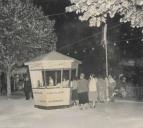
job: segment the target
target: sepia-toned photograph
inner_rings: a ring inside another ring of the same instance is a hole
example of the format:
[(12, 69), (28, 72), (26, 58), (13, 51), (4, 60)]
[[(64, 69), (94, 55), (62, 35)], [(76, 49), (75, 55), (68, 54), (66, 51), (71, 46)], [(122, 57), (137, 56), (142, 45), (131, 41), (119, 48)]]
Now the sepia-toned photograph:
[(143, 0), (0, 0), (0, 128), (143, 128)]

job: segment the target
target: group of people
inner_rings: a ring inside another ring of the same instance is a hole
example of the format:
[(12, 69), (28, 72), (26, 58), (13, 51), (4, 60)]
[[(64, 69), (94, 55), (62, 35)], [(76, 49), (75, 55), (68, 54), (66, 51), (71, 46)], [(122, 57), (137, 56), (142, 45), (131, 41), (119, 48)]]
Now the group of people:
[(110, 76), (108, 78), (104, 78), (103, 76), (94, 77), (96, 76), (93, 74), (90, 75), (89, 80), (86, 80), (85, 78), (85, 74), (81, 73), (79, 81), (78, 79), (76, 79), (71, 82), (72, 92), (72, 98), (73, 102), (75, 105), (79, 105), (82, 110), (85, 107), (90, 106), (91, 108), (95, 108), (97, 102), (103, 102), (111, 100), (112, 101), (114, 97), (114, 89), (116, 85), (116, 83), (112, 76), (108, 75)]
[[(82, 108), (87, 107), (85, 106), (90, 106), (91, 108), (95, 108), (96, 102), (104, 102), (108, 100), (113, 100), (113, 92), (116, 85), (116, 83), (110, 74), (108, 78), (104, 78), (103, 76), (97, 76), (96, 78), (94, 74), (92, 74), (89, 76), (89, 80), (85, 79), (85, 74), (81, 73), (79, 79), (76, 78), (71, 81), (70, 86), (72, 89), (72, 100), (74, 104), (74, 105), (78, 105)], [(24, 85), (24, 91), (26, 99), (27, 101), (31, 97), (33, 98), (32, 90), (31, 85), (30, 79), (27, 75), (25, 78)], [(50, 81), (49, 84), (52, 85), (53, 85), (53, 81), (51, 77), (49, 80)], [(107, 84), (108, 82), (108, 86)]]

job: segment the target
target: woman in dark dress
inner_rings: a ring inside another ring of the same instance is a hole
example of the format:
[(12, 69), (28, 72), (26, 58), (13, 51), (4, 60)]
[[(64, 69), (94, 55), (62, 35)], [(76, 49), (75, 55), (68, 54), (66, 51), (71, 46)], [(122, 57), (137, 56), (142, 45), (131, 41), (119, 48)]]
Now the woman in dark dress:
[(81, 107), (82, 110), (84, 104), (88, 103), (88, 89), (89, 91), (88, 86), (88, 79), (87, 81), (84, 77), (86, 76), (82, 73), (80, 76), (80, 80), (78, 80), (78, 82), (77, 86), (78, 84), (77, 88), (78, 94), (79, 104)]

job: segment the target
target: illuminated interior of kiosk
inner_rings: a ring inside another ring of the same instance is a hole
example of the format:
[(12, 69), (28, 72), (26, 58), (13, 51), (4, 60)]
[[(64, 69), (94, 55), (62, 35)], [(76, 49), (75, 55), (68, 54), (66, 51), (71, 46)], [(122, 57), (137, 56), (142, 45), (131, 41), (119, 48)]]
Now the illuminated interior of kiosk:
[(42, 74), (43, 84), (42, 86), (41, 84), (38, 80), (38, 87), (45, 87), (49, 86), (48, 87), (52, 86), (56, 86), (69, 87), (70, 85), (71, 80), (75, 79), (76, 77), (76, 69), (64, 69), (60, 70), (50, 70), (52, 71), (48, 70), (42, 70)]

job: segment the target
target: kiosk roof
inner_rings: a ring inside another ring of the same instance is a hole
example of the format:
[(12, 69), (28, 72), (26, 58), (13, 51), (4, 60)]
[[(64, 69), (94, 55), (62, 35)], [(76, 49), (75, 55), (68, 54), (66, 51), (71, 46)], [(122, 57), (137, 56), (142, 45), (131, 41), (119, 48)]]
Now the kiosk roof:
[(72, 61), (77, 61), (80, 65), (81, 61), (78, 60), (73, 58), (60, 53), (55, 51), (52, 51), (52, 52), (45, 54), (42, 55), (35, 58), (30, 61), (26, 62), (26, 64), (32, 63), (33, 62), (47, 60), (51, 61), (54, 60), (52, 61), (59, 60), (65, 60), (69, 61), (67, 60)]

